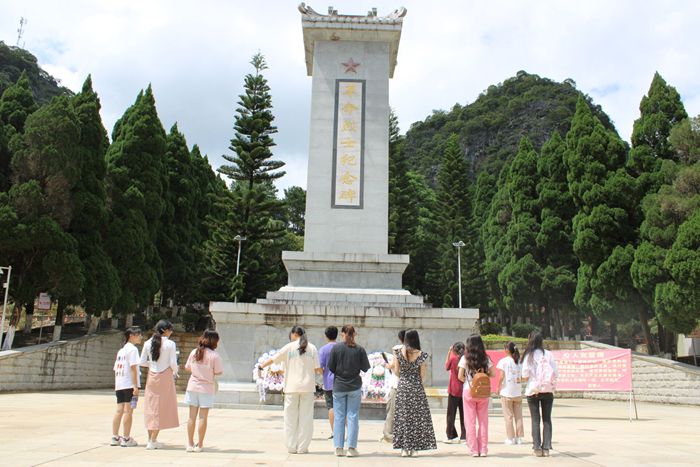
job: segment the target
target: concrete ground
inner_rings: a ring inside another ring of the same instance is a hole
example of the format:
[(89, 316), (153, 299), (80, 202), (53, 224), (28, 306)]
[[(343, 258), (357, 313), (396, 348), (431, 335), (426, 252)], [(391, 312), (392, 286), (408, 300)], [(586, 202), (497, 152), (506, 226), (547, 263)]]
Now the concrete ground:
[[(143, 411), (139, 406), (135, 415), (133, 435), (142, 445), (134, 448), (110, 447), (109, 443), (115, 399), (112, 391), (62, 391), (36, 393), (0, 394), (0, 466), (49, 465), (53, 466), (138, 465), (323, 466), (448, 466), (474, 462), (491, 465), (548, 465), (555, 466), (603, 465), (614, 466), (645, 465), (697, 465), (700, 457), (700, 408), (638, 403), (639, 421), (628, 422), (628, 403), (567, 399), (556, 400), (553, 413), (554, 449), (550, 458), (535, 458), (529, 445), (504, 446), (504, 424), (501, 416), (491, 416), (489, 429), (490, 441), (488, 458), (474, 459), (468, 456), (466, 446), (439, 444), (437, 451), (419, 453), (416, 458), (402, 458), (389, 445), (378, 443), (383, 423), (375, 421), (360, 421), (359, 458), (335, 458), (329, 437), (330, 429), (326, 420), (315, 420), (314, 437), (307, 455), (288, 454), (283, 443), (282, 409), (262, 410), (213, 409), (210, 417), (205, 452), (187, 454), (183, 449), (186, 438), (186, 407), (180, 407), (180, 428), (161, 432), (159, 440), (165, 444), (163, 450), (147, 451), (143, 445), (147, 438), (143, 423)], [(432, 413), (438, 440), (444, 439), (444, 413)], [(529, 441), (529, 418), (525, 416), (526, 437)]]

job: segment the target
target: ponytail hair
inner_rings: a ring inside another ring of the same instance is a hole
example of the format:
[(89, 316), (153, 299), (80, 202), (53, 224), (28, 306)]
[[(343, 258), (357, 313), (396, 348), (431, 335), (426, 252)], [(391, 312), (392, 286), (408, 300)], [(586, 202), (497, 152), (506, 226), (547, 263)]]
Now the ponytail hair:
[(153, 335), (151, 339), (151, 361), (157, 361), (160, 357), (160, 353), (163, 333), (168, 330), (172, 330), (173, 328), (172, 324), (167, 320), (160, 320), (155, 324)]
[(133, 326), (128, 328), (124, 331), (124, 344), (126, 344), (133, 335), (141, 335), (142, 333), (141, 328), (137, 326)]
[(505, 348), (510, 355), (513, 359), (516, 364), (518, 364), (520, 360), (520, 354), (518, 349), (515, 343), (511, 341), (510, 341), (506, 343)]
[(341, 331), (344, 335), (344, 343), (349, 347), (356, 347), (355, 338), (356, 332), (354, 326), (347, 324), (342, 327)]
[(290, 330), (290, 335), (295, 334), (299, 336), (299, 354), (302, 355), (305, 353), (308, 345), (308, 340), (304, 328), (300, 326), (295, 326)]
[(199, 340), (197, 349), (195, 353), (194, 360), (200, 362), (204, 359), (205, 349), (215, 350), (218, 346), (219, 338), (218, 332), (214, 330), (206, 329), (203, 333)]

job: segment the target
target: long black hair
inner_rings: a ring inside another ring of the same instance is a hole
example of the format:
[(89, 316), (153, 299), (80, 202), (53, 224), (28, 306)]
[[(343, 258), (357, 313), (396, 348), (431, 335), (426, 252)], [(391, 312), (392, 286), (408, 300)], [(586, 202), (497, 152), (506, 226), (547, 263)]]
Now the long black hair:
[(461, 356), (464, 354), (465, 346), (463, 342), (457, 342), (453, 344), (452, 349), (455, 354), (459, 356)]
[(195, 353), (194, 360), (199, 362), (203, 360), (206, 348), (213, 350), (217, 348), (219, 340), (219, 335), (217, 331), (208, 329), (203, 332), (203, 334), (199, 340), (197, 349)]
[(515, 343), (511, 341), (510, 341), (506, 343), (505, 348), (510, 355), (513, 359), (516, 364), (518, 364), (520, 359), (520, 354), (518, 349)]
[(160, 358), (160, 353), (162, 340), (162, 336), (165, 331), (173, 329), (172, 323), (164, 319), (157, 322), (154, 328), (154, 332), (151, 341), (151, 357), (152, 361), (156, 361)]
[(346, 346), (351, 347), (356, 347), (355, 338), (356, 332), (354, 326), (350, 324), (347, 324), (342, 327), (341, 331), (344, 335), (344, 342)]
[(523, 362), (527, 357), (531, 362), (532, 358), (532, 354), (538, 349), (544, 352), (543, 342), (543, 338), (541, 333), (536, 331), (532, 331), (529, 336), (528, 343), (526, 348), (523, 354)]
[(131, 336), (136, 335), (141, 335), (142, 333), (141, 328), (137, 326), (133, 326), (128, 328), (124, 331), (124, 344), (126, 344), (129, 340)]
[(290, 335), (295, 334), (299, 336), (299, 352), (302, 356), (306, 351), (308, 343), (307, 337), (304, 328), (300, 326), (295, 326), (290, 330)]
[(411, 330), (406, 331), (404, 338), (404, 344), (407, 349), (421, 350), (420, 340), (419, 336), (418, 331), (414, 329), (409, 329)]
[(473, 377), (479, 370), (486, 372), (488, 371), (488, 361), (489, 361), (482, 338), (479, 334), (472, 334), (466, 338), (465, 353), (464, 355), (466, 360), (469, 375)]

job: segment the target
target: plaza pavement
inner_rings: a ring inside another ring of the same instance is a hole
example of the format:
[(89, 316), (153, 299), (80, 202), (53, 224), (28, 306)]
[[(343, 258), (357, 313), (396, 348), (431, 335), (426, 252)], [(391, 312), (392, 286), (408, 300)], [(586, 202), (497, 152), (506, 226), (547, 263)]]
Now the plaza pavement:
[[(184, 446), (186, 435), (186, 407), (180, 406), (180, 428), (162, 431), (159, 440), (166, 445), (163, 450), (147, 451), (143, 445), (146, 439), (141, 406), (136, 411), (132, 434), (143, 446), (132, 448), (112, 447), (108, 444), (115, 401), (112, 391), (95, 390), (0, 394), (0, 466), (48, 465), (52, 466), (141, 465), (272, 466), (452, 466), (469, 464), (577, 466), (594, 465), (622, 466), (637, 465), (698, 465), (700, 458), (700, 408), (693, 407), (638, 404), (640, 420), (628, 422), (628, 404), (616, 402), (564, 399), (556, 400), (554, 408), (554, 449), (550, 458), (534, 458), (529, 445), (503, 446), (504, 426), (501, 416), (490, 416), (490, 449), (488, 458), (470, 458), (466, 446), (439, 444), (437, 451), (420, 453), (414, 458), (402, 458), (386, 444), (377, 443), (383, 425), (377, 421), (360, 421), (359, 458), (335, 458), (328, 438), (330, 431), (327, 420), (315, 420), (313, 440), (308, 455), (288, 454), (283, 443), (282, 409), (215, 409), (211, 412), (204, 453), (185, 453)], [(444, 412), (432, 413), (438, 440), (444, 439)], [(526, 437), (529, 441), (529, 418), (525, 416)]]

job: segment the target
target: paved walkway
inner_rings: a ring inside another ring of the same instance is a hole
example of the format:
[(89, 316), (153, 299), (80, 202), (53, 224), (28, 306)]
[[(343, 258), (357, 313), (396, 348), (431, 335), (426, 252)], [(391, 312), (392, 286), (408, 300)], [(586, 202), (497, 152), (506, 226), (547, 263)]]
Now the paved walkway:
[[(620, 466), (639, 465), (697, 465), (700, 458), (700, 408), (638, 404), (640, 420), (629, 423), (627, 403), (564, 399), (556, 400), (554, 408), (554, 449), (550, 458), (533, 458), (529, 446), (503, 446), (504, 426), (501, 416), (490, 417), (490, 449), (488, 458), (471, 459), (465, 446), (440, 444), (437, 451), (421, 453), (415, 458), (402, 458), (386, 444), (378, 444), (382, 423), (374, 421), (361, 421), (358, 459), (333, 457), (331, 442), (327, 440), (330, 432), (327, 420), (316, 420), (310, 453), (303, 455), (288, 454), (283, 444), (282, 410), (249, 410), (215, 409), (210, 415), (206, 450), (201, 453), (186, 453), (183, 446), (186, 438), (186, 408), (180, 407), (181, 428), (161, 432), (160, 439), (166, 445), (164, 450), (148, 451), (142, 446), (131, 448), (112, 447), (108, 445), (115, 399), (111, 391), (63, 391), (0, 395), (0, 466), (48, 465), (55, 466), (136, 465), (325, 466), (454, 466), (472, 462), (487, 465), (528, 465), (573, 466), (596, 465)], [(140, 443), (147, 441), (140, 407), (136, 412), (133, 434)], [(444, 413), (434, 413), (433, 417), (438, 439), (443, 439)], [(529, 418), (525, 418), (526, 433), (529, 433)]]

